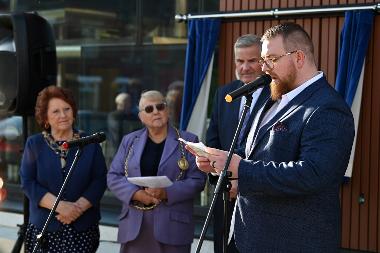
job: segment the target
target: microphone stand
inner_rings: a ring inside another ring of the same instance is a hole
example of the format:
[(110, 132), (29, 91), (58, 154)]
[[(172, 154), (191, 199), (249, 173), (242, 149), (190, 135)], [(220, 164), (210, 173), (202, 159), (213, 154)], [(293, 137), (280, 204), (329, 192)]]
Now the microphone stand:
[(252, 102), (252, 93), (255, 91), (251, 91), (251, 92), (245, 95), (246, 99), (241, 116), (230, 147), (227, 158), (224, 168), (220, 174), (214, 191), (214, 195), (208, 211), (204, 225), (202, 229), (200, 237), (196, 249), (196, 253), (199, 253), (202, 246), (207, 229), (208, 228), (212, 213), (214, 209), (217, 197), (220, 193), (221, 189), (224, 189), (223, 194), (223, 199), (224, 211), (223, 216), (224, 222), (223, 240), (223, 253), (227, 253), (228, 239), (227, 229), (228, 224), (227, 217), (227, 212), (229, 196), (229, 191), (231, 187), (231, 183), (230, 180), (237, 180), (237, 178), (230, 178), (232, 173), (228, 170), (234, 150), (236, 146), (238, 138), (242, 129), (242, 126), (248, 110), (249, 110)]
[[(23, 198), (23, 224), (18, 224), (19, 229), (18, 233), (18, 237), (13, 248), (11, 252), (14, 253), (20, 253), (23, 243), (24, 243), (26, 231), (29, 220), (29, 200), (24, 193)], [(22, 115), (23, 129), (23, 148), (22, 152), (24, 150), (28, 135), (28, 119), (27, 115)]]
[(50, 211), (48, 217), (40, 234), (37, 235), (37, 238), (36, 243), (32, 252), (32, 253), (36, 253), (39, 247), (42, 245), (42, 250), (44, 250), (44, 243), (46, 243), (44, 236), (46, 232), (48, 225), (49, 225), (58, 205), (58, 204), (61, 199), (66, 186), (70, 178), (74, 168), (82, 152), (83, 145), (79, 145), (77, 151), (76, 151), (74, 159), (61, 187), (58, 196), (57, 196), (52, 209)]

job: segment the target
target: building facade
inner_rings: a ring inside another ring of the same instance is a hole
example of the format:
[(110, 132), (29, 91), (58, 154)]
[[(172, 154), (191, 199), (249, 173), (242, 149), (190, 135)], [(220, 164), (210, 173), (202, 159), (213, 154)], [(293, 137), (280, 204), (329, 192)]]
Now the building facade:
[[(137, 100), (142, 90), (155, 89), (165, 92), (183, 82), (187, 37), (187, 28), (185, 23), (178, 23), (173, 19), (176, 13), (235, 12), (285, 9), (312, 8), (345, 5), (362, 5), (379, 3), (380, 1), (356, 0), (215, 0), (180, 0), (160, 1), (144, 0), (110, 0), (52, 1), (0, 0), (0, 11), (36, 11), (49, 21), (55, 31), (58, 66), (58, 85), (69, 88), (75, 92), (79, 106), (79, 116), (75, 127), (90, 133), (101, 131), (108, 133), (107, 115), (116, 109), (115, 98), (120, 92), (128, 92), (131, 97), (131, 112), (137, 113)], [(380, 78), (380, 50), (378, 46), (380, 42), (380, 16), (375, 16), (373, 31), (366, 59), (361, 117), (357, 134), (357, 142), (352, 179), (341, 187), (342, 223), (342, 248), (374, 252), (380, 252), (380, 159), (380, 102), (379, 98), (380, 88), (376, 83)], [(273, 17), (223, 19), (217, 53), (214, 85), (227, 83), (234, 79), (233, 52), (233, 44), (237, 37), (246, 33), (261, 35), (266, 29), (283, 21), (293, 21), (302, 25), (311, 35), (315, 48), (316, 59), (318, 66), (326, 75), (331, 84), (335, 83), (340, 32), (344, 21), (343, 13), (332, 14)], [(0, 204), (0, 209), (18, 212), (22, 212), (22, 193), (19, 185), (18, 172), (23, 142), (22, 120), (19, 116), (0, 119), (0, 175), (8, 192), (8, 198)], [(197, 199), (195, 208), (199, 223), (203, 222), (211, 198), (210, 189), (206, 189)], [(103, 212), (111, 212), (119, 207), (118, 201), (107, 191), (102, 201)], [(108, 139), (103, 145), (103, 150), (109, 164), (115, 151), (116, 145)], [(30, 116), (28, 134), (38, 131), (33, 123), (34, 119)], [(115, 214), (102, 222), (109, 224), (117, 222)], [(124, 134), (134, 130), (138, 126), (123, 130)]]
[[(201, 0), (197, 1), (179, 0), (162, 1), (144, 0), (112, 0), (50, 1), (4, 0), (0, 2), (0, 13), (19, 12), (36, 12), (48, 21), (52, 27), (55, 35), (58, 73), (56, 85), (68, 88), (74, 92), (79, 109), (75, 127), (90, 134), (101, 131), (106, 133), (108, 139), (101, 144), (108, 166), (118, 148), (122, 135), (142, 127), (137, 117), (138, 109), (138, 100), (142, 91), (154, 89), (166, 94), (170, 91), (169, 102), (176, 106), (171, 112), (173, 124), (178, 124), (180, 111), (175, 100), (182, 91), (187, 43), (187, 23), (177, 23), (174, 18), (176, 13), (200, 13), (219, 10), (218, 0)], [(7, 117), (3, 116), (0, 120), (0, 177), (4, 182), (4, 188), (7, 192), (7, 198), (0, 203), (0, 209), (15, 212), (23, 212), (23, 198), (18, 174), (22, 153), (24, 135), (28, 136), (39, 131), (32, 116), (27, 118), (27, 131), (23, 131), (23, 118), (16, 116)], [(119, 201), (107, 190), (102, 200), (103, 224), (117, 225), (117, 217), (120, 206)], [(116, 127), (109, 116), (116, 108), (116, 96), (121, 93), (129, 93), (128, 110), (133, 120), (121, 122)], [(196, 216), (203, 217), (206, 213), (209, 199), (205, 190), (196, 200)], [(200, 223), (204, 219), (199, 217)]]

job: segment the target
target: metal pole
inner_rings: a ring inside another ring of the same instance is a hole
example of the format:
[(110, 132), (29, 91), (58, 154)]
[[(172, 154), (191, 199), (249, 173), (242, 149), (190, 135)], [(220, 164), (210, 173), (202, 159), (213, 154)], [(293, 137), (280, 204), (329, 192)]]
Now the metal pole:
[(186, 21), (191, 19), (210, 18), (233, 18), (256, 17), (271, 17), (271, 16), (275, 17), (282, 16), (310, 14), (323, 13), (333, 13), (349, 11), (356, 10), (369, 10), (380, 11), (380, 3), (374, 5), (347, 5), (339, 7), (314, 8), (294, 9), (275, 9), (263, 11), (245, 12), (228, 12), (213, 14), (196, 15), (188, 14), (175, 14), (175, 20), (179, 22)]
[[(24, 213), (23, 220), (23, 224), (18, 224), (19, 229), (18, 233), (18, 237), (13, 248), (11, 252), (14, 253), (20, 253), (25, 239), (25, 236), (29, 219), (30, 214), (29, 213), (29, 200), (24, 193), (23, 198), (23, 215)], [(23, 115), (22, 117), (23, 127), (23, 150), (24, 150), (27, 138), (28, 138), (28, 119), (27, 115)], [(26, 250), (24, 247), (24, 252), (26, 252)]]

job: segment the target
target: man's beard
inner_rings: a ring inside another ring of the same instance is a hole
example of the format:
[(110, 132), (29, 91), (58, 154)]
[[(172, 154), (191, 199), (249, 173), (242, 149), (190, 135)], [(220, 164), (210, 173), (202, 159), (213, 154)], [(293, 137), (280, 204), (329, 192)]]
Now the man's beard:
[(290, 68), (289, 74), (286, 79), (281, 79), (283, 80), (277, 79), (277, 83), (274, 83), (273, 80), (270, 84), (271, 93), (271, 97), (273, 101), (277, 101), (277, 100), (281, 99), (282, 95), (283, 95), (291, 91), (290, 87), (293, 87), (296, 77), (296, 70), (293, 64)]
[(271, 94), (271, 98), (273, 101), (277, 101), (277, 100), (281, 99), (282, 95), (286, 94), (288, 92), (288, 88), (286, 83), (280, 82), (282, 83), (274, 83), (273, 80), (270, 84)]

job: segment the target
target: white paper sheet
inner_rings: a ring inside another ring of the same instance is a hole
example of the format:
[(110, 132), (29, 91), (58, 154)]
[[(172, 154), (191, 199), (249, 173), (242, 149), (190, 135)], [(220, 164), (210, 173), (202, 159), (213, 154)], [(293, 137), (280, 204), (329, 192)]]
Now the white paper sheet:
[(201, 142), (196, 143), (184, 140), (185, 139), (179, 138), (178, 137), (178, 141), (180, 141), (184, 143), (184, 144), (189, 146), (198, 156), (207, 157), (208, 153), (205, 150), (206, 146)]
[(151, 176), (147, 177), (127, 177), (128, 181), (136, 185), (144, 187), (155, 188), (163, 188), (171, 186), (174, 183), (166, 176)]

